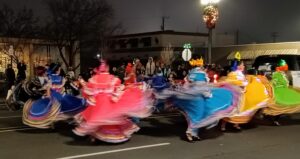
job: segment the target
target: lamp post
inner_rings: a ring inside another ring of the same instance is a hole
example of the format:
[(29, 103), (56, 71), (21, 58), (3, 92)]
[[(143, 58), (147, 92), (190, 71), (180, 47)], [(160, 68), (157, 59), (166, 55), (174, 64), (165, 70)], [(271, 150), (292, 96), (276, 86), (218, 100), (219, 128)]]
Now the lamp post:
[(219, 17), (219, 13), (217, 4), (221, 1), (219, 0), (200, 0), (202, 5), (203, 5), (204, 9), (203, 10), (203, 19), (206, 24), (206, 28), (207, 27), (209, 31), (208, 46), (208, 61), (210, 65), (212, 61), (211, 53), (212, 51), (212, 31), (215, 27), (218, 19)]

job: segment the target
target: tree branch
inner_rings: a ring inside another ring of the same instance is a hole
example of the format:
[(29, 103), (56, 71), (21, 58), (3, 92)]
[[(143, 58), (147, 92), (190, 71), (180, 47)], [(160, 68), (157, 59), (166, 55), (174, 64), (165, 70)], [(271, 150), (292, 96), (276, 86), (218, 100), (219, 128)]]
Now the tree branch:
[(76, 65), (74, 69), (74, 71), (78, 69), (80, 67), (81, 63), (80, 63)]
[(68, 66), (69, 68), (69, 65), (64, 55), (63, 54), (61, 45), (59, 48), (59, 52), (60, 56), (61, 57), (63, 61), (67, 68)]

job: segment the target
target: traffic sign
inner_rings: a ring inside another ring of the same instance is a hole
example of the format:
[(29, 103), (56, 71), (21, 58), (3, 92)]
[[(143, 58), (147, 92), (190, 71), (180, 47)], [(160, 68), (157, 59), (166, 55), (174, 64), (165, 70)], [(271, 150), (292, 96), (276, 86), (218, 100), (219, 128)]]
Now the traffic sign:
[(182, 57), (184, 61), (189, 61), (192, 57), (192, 53), (190, 49), (184, 49), (182, 53)]

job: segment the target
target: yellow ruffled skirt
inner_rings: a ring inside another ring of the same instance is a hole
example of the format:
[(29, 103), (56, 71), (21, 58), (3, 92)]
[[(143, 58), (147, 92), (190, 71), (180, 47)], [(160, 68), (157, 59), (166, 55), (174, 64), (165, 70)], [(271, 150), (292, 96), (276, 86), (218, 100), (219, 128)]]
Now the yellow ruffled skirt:
[(235, 124), (244, 124), (249, 122), (253, 117), (259, 109), (266, 107), (269, 103), (271, 98), (270, 97), (266, 87), (265, 86), (261, 80), (260, 77), (252, 76), (247, 76), (248, 81), (249, 83), (244, 89), (244, 94), (243, 94), (240, 102), (240, 106), (237, 112), (230, 117), (223, 119), (226, 121)]

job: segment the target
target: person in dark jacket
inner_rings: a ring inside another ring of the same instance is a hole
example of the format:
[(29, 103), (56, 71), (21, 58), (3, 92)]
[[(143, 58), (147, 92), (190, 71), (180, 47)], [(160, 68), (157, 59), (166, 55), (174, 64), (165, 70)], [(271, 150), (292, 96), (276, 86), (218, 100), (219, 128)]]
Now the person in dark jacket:
[(12, 65), (10, 64), (8, 64), (6, 69), (5, 72), (6, 79), (7, 85), (7, 89), (10, 89), (14, 84), (16, 78), (15, 77), (15, 73), (13, 69), (12, 70)]
[(17, 78), (17, 83), (18, 83), (26, 79), (26, 71), (27, 67), (24, 61), (22, 61), (18, 63), (17, 66), (18, 71)]

